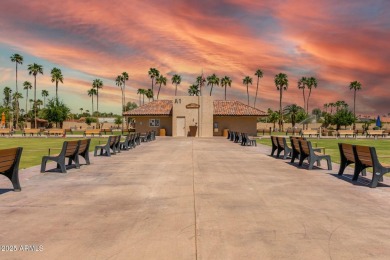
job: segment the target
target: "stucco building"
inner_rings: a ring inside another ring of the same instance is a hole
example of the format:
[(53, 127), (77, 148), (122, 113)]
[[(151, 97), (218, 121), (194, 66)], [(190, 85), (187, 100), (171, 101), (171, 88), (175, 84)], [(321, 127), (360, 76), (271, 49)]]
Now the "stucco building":
[(132, 117), (135, 121), (135, 127), (137, 132), (144, 132), (154, 130), (159, 134), (164, 134), (168, 136), (182, 136), (203, 137), (222, 136), (225, 129), (247, 133), (251, 135), (256, 135), (257, 131), (257, 117), (268, 116), (265, 112), (255, 108), (246, 105), (238, 101), (231, 101), (213, 100), (213, 98), (208, 96), (178, 96), (168, 100), (156, 100), (130, 111), (124, 113), (124, 117)]

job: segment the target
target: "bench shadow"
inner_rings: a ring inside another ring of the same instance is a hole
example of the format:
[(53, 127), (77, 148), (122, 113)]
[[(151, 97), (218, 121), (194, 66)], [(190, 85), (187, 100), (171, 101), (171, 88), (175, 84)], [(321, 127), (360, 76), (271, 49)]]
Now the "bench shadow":
[(8, 189), (10, 188), (6, 189), (0, 189), (0, 195), (11, 191), (14, 191), (14, 189)]
[[(359, 175), (359, 177), (357, 181), (352, 181), (353, 175), (354, 174), (345, 174), (345, 173), (342, 175), (341, 176), (336, 173), (332, 173), (328, 175), (330, 175), (336, 178), (352, 184), (356, 186), (360, 186), (369, 187), (370, 182), (371, 184), (371, 179), (368, 178), (364, 176)], [(382, 182), (378, 182), (378, 186), (376, 187), (390, 187), (390, 185), (385, 184)]]
[[(45, 172), (46, 173), (61, 173), (61, 169), (59, 168), (57, 168), (53, 167), (55, 168), (46, 169)], [(76, 169), (76, 165), (72, 164), (73, 165), (65, 165), (65, 167), (67, 171), (72, 169)], [(80, 163), (80, 167), (82, 166)]]

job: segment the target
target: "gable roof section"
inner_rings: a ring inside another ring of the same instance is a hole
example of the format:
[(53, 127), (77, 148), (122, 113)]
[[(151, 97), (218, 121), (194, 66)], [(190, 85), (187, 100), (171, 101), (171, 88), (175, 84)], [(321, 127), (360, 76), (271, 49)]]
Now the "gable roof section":
[(218, 100), (214, 101), (214, 116), (267, 116), (267, 113), (258, 109), (252, 107), (244, 104), (238, 101), (227, 101)]
[[(227, 101), (217, 100), (213, 102), (214, 108), (213, 115), (216, 116), (267, 116), (267, 113), (258, 109), (249, 106), (242, 103), (238, 101)], [(172, 114), (173, 100), (155, 100), (142, 106), (127, 112), (123, 113), (124, 116), (171, 116)]]
[(171, 116), (172, 114), (172, 110), (173, 104), (172, 100), (156, 100), (129, 111), (123, 113), (123, 115), (128, 116), (146, 116), (150, 115), (155, 116), (159, 115), (160, 116)]

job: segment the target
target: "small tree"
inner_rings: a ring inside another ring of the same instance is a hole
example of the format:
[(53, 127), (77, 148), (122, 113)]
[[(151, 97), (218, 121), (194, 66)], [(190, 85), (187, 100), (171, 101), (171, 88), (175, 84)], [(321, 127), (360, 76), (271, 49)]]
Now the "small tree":
[(51, 98), (53, 99), (49, 99), (46, 108), (43, 109), (42, 114), (43, 118), (49, 121), (49, 123), (60, 123), (60, 127), (62, 127), (62, 123), (66, 120), (70, 110), (62, 101), (58, 101), (58, 103), (56, 98)]
[(355, 118), (353, 113), (350, 111), (346, 109), (340, 109), (340, 110), (336, 112), (337, 113), (333, 116), (332, 123), (338, 128), (335, 130), (339, 130), (341, 125), (347, 127), (345, 126), (351, 125), (355, 122)]
[(123, 121), (122, 118), (123, 117), (117, 116), (115, 119), (114, 123), (119, 127), (119, 125), (121, 125)]

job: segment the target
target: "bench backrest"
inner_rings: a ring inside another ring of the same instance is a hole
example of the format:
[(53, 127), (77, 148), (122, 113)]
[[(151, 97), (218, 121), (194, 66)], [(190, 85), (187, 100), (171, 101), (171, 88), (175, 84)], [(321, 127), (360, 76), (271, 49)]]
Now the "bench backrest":
[(78, 153), (80, 154), (84, 154), (82, 153), (88, 152), (89, 147), (91, 139), (83, 139), (79, 141), (79, 148)]
[(353, 149), (353, 145), (344, 143), (338, 143), (341, 156), (343, 156), (349, 161), (355, 162), (355, 159)]
[(116, 142), (117, 137), (115, 136), (109, 136), (108, 141), (110, 147), (114, 145)]
[(309, 143), (310, 141), (303, 140), (299, 140), (300, 146), (301, 151), (306, 154), (310, 154), (310, 145)]
[(271, 140), (273, 145), (277, 147), (278, 147), (277, 137), (275, 136), (271, 136)]
[(85, 129), (85, 134), (99, 134), (100, 133), (100, 129), (87, 129), (86, 131)]
[(317, 130), (302, 130), (302, 134), (306, 135), (311, 134), (318, 134)]
[(291, 141), (291, 145), (294, 150), (299, 153), (300, 153), (300, 149), (299, 142), (300, 140), (304, 140), (305, 139), (296, 138), (292, 138), (290, 139)]
[(363, 146), (357, 145), (353, 148), (355, 148), (355, 152), (357, 157), (362, 164), (365, 165), (369, 166), (373, 166), (372, 158), (371, 153), (370, 147), (368, 146)]
[(23, 129), (24, 133), (40, 133), (40, 129), (24, 129), (24, 131)]
[(383, 130), (367, 130), (367, 132), (369, 135), (374, 134), (383, 134)]
[(64, 132), (64, 130), (62, 129), (50, 129), (49, 128), (48, 133), (53, 134), (63, 134)]
[(79, 146), (79, 141), (77, 140), (75, 141), (66, 141), (67, 143), (65, 152), (65, 156), (70, 156), (74, 154), (77, 150)]
[(341, 134), (346, 134), (353, 135), (354, 134), (354, 130), (338, 130), (338, 133)]
[(284, 137), (277, 137), (277, 142), (279, 147), (284, 148), (285, 147), (284, 142)]
[(16, 147), (18, 148), (14, 148), (4, 149), (0, 150), (0, 172), (4, 172), (8, 171), (17, 164), (19, 163), (20, 158), (22, 150), (22, 147)]
[(8, 128), (0, 128), (0, 133), (9, 133), (12, 131)]

